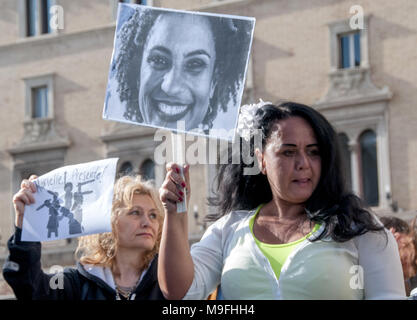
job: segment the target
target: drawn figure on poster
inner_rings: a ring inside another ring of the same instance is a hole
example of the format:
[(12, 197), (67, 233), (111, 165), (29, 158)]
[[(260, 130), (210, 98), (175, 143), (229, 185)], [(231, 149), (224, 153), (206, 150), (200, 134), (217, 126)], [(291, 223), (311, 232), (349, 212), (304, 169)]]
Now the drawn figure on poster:
[(52, 233), (54, 233), (56, 238), (58, 235), (59, 222), (63, 217), (64, 216), (59, 216), (59, 207), (60, 209), (59, 200), (57, 194), (51, 191), (47, 190), (47, 192), (53, 195), (53, 200), (49, 199), (45, 200), (43, 204), (35, 210), (38, 211), (42, 209), (42, 208), (47, 207), (49, 210), (49, 217), (47, 225), (48, 234), (47, 237), (50, 238)]
[(64, 174), (64, 192), (65, 190), (64, 199), (65, 199), (64, 206), (60, 208), (61, 214), (67, 218), (68, 218), (69, 230), (69, 234), (75, 234), (82, 233), (84, 229), (81, 225), (81, 222), (77, 221), (74, 217), (74, 215), (71, 211), (71, 208), (73, 203), (74, 193), (72, 192), (73, 188), (73, 184), (70, 182), (66, 182), (67, 171)]
[(73, 184), (70, 182), (66, 182), (66, 178), (67, 172), (65, 172), (64, 175), (64, 189), (65, 193), (64, 198), (65, 199), (64, 206), (66, 209), (70, 210), (71, 208), (73, 196), (73, 191), (72, 193), (73, 188)]
[(58, 193), (54, 192), (50, 190), (47, 190), (47, 192), (51, 194), (53, 197), (52, 201), (52, 205), (55, 209), (55, 210), (59, 211), (59, 210), (61, 206), (60, 205), (60, 201), (58, 197)]
[[(122, 102), (126, 102), (126, 109), (124, 113), (124, 119), (152, 126), (175, 129), (178, 121), (185, 121), (185, 131), (197, 130), (208, 134), (220, 112), (228, 112), (228, 108), (235, 108), (239, 100), (239, 93), (243, 86), (243, 82), (251, 38), (252, 23), (236, 19), (187, 13), (138, 8), (132, 16), (123, 25), (118, 33), (118, 54), (115, 59), (112, 69), (117, 85), (117, 91)], [(224, 129), (234, 124), (224, 123)]]
[(88, 191), (82, 191), (81, 189), (83, 185), (94, 182), (96, 180), (92, 179), (87, 181), (78, 183), (77, 185), (78, 189), (77, 192), (74, 192), (73, 197), (73, 204), (71, 210), (73, 213), (73, 217), (81, 226), (82, 224), (82, 214), (83, 216), (82, 206), (84, 199), (84, 195), (93, 193), (94, 192), (90, 190)]

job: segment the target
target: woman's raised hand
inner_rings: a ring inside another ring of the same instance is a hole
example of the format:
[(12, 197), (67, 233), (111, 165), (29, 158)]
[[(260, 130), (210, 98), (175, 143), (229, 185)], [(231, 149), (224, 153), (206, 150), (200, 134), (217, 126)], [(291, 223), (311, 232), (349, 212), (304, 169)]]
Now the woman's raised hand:
[(187, 205), (189, 200), (191, 191), (190, 189), (189, 174), (189, 165), (183, 165), (183, 171), (184, 179), (182, 178), (181, 173), (181, 167), (176, 164), (171, 162), (166, 165), (166, 170), (167, 172), (166, 177), (159, 191), (160, 193), (160, 198), (167, 214), (177, 213), (177, 203), (182, 202), (186, 194)]
[(15, 211), (15, 225), (20, 228), (22, 227), (25, 205), (29, 205), (35, 202), (34, 196), (33, 195), (36, 191), (36, 186), (33, 180), (38, 177), (35, 175), (31, 175), (29, 179), (24, 179), (21, 183), (21, 187), (19, 191), (13, 196), (13, 203)]
[(182, 299), (190, 287), (194, 277), (194, 265), (190, 253), (188, 237), (188, 216), (185, 214), (177, 214), (177, 203), (182, 202), (186, 192), (187, 204), (190, 196), (189, 165), (184, 165), (183, 170), (184, 179), (181, 175), (180, 166), (174, 163), (168, 163), (166, 167), (167, 174), (165, 180), (160, 189), (160, 198), (163, 204), (165, 212), (165, 216), (158, 259), (158, 279), (161, 290), (166, 299)]

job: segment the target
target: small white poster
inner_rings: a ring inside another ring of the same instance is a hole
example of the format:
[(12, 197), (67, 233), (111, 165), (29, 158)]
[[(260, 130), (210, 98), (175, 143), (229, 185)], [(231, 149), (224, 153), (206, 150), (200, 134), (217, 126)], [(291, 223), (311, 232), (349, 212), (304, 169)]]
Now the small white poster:
[(49, 241), (111, 231), (111, 212), (113, 196), (113, 189), (118, 158), (112, 158), (92, 162), (68, 166), (56, 169), (34, 180), (37, 190), (34, 194), (35, 203), (25, 206), (24, 218), (22, 229), (22, 241)]
[[(244, 88), (254, 29), (255, 19), (250, 17), (183, 11), (120, 3), (118, 9), (118, 13), (113, 52), (110, 66), (108, 82), (103, 112), (104, 119), (117, 121), (223, 139), (233, 140)], [(178, 122), (184, 123), (183, 128)]]

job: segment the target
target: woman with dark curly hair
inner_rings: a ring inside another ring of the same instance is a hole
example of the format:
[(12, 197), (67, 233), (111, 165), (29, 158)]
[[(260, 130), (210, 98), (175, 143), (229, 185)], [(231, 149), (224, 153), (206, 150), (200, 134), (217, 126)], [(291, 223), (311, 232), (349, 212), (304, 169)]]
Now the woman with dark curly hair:
[[(218, 213), (209, 217), (215, 221), (207, 230), (199, 243), (194, 244), (190, 253), (186, 239), (187, 215), (176, 213), (176, 203), (182, 200), (181, 186), (189, 187), (188, 170), (185, 170), (185, 181), (180, 177), (178, 165), (172, 164), (167, 166), (167, 176), (160, 190), (160, 196), (165, 208), (166, 218), (162, 234), (158, 276), (162, 291), (168, 299), (204, 299), (220, 284), (221, 297), (227, 299), (404, 299), (405, 293), (398, 250), (394, 238), (362, 203), (359, 198), (345, 188), (337, 137), (334, 129), (324, 117), (311, 107), (290, 102), (277, 105), (268, 104), (253, 106), (255, 110), (246, 127), (261, 135), (262, 148), (256, 148), (254, 153), (260, 170), (259, 174), (245, 176), (245, 167), (251, 167), (241, 160), (239, 165), (233, 162), (234, 155), (230, 156), (229, 163), (220, 167), (217, 196), (212, 202), (218, 209)], [(255, 142), (254, 136), (246, 135), (251, 144)]]
[(123, 115), (126, 120), (163, 128), (177, 128), (177, 121), (185, 121), (185, 131), (196, 130), (208, 134), (219, 112), (235, 106), (238, 101), (239, 94), (243, 88), (243, 81), (251, 38), (252, 26), (248, 21), (207, 15), (176, 12), (139, 7), (120, 28), (117, 34), (115, 56), (112, 71), (118, 84), (117, 89), (121, 101), (126, 103), (126, 110)]

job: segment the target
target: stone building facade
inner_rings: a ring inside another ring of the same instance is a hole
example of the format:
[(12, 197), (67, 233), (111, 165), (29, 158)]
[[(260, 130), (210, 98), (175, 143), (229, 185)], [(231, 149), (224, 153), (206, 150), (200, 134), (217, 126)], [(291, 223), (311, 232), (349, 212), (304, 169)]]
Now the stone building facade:
[[(363, 0), (354, 2), (346, 0), (146, 0), (143, 4), (166, 8), (250, 16), (256, 18), (255, 32), (248, 71), (244, 101), (251, 102), (261, 99), (272, 101), (293, 100), (314, 106), (330, 120), (337, 130), (344, 146), (346, 169), (352, 189), (363, 198), (379, 213), (396, 211), (399, 216), (410, 218), (417, 208), (417, 120), (417, 49), (417, 2), (410, 0)], [(0, 233), (1, 255), (5, 255), (5, 243), (13, 231), (12, 195), (17, 191), (21, 180), (32, 173), (40, 175), (60, 166), (118, 156), (120, 170), (130, 170), (153, 177), (159, 186), (163, 181), (164, 167), (153, 162), (153, 155), (156, 145), (152, 129), (102, 120), (102, 112), (113, 45), (117, 0), (32, 0), (0, 0), (0, 186)], [(192, 239), (198, 239), (202, 231), (201, 218), (210, 210), (205, 203), (217, 169), (212, 165), (195, 165), (191, 167), (192, 189), (189, 231)], [(46, 244), (45, 254), (65, 248), (71, 253), (75, 244), (62, 241)], [(48, 109), (33, 111), (37, 101), (47, 101)], [(52, 263), (71, 264), (71, 258), (61, 257)], [(51, 254), (47, 264), (57, 257)], [(194, 211), (198, 212), (199, 220), (194, 219)]]

